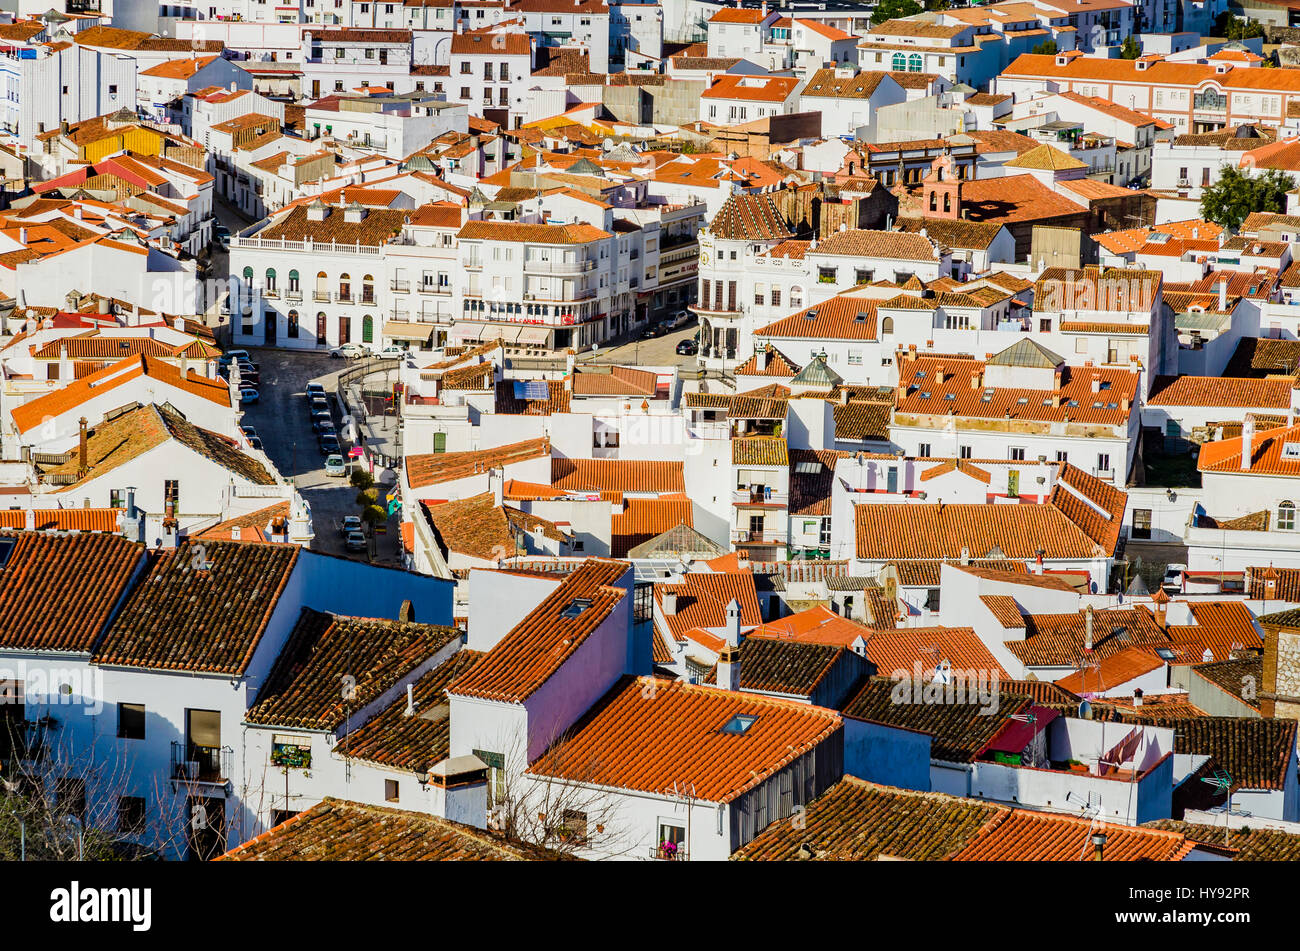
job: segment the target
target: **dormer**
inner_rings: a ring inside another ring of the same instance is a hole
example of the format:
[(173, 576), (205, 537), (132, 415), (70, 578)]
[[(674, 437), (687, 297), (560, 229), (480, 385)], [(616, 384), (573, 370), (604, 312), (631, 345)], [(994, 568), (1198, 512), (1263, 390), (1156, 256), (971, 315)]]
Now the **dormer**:
[(1216, 75), (1223, 75), (1232, 70), (1233, 64), (1229, 62), (1218, 62), (1214, 63)]
[(347, 223), (359, 223), (365, 219), (368, 210), (355, 200), (345, 208), (344, 215), (344, 221)]
[(307, 220), (319, 222), (325, 220), (329, 213), (329, 209), (321, 199), (318, 198), (308, 206), (307, 215)]

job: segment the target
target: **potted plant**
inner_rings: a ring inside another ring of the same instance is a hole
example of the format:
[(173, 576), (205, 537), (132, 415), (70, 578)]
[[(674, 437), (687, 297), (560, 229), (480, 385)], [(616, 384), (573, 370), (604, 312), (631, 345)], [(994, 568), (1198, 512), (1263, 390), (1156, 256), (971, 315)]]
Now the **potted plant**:
[(667, 860), (674, 860), (677, 858), (678, 848), (677, 844), (668, 840), (664, 840), (660, 845), (659, 849), (661, 857)]

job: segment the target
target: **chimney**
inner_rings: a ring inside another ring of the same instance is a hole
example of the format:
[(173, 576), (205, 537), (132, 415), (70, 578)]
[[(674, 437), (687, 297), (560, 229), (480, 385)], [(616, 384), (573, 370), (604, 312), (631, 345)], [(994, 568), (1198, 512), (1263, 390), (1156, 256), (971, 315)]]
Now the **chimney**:
[(504, 468), (495, 468), (488, 471), (489, 482), (492, 484), (494, 506), (499, 508), (503, 506), (503, 498)]
[(36, 528), (35, 515), (34, 509), (28, 508), (25, 514), (25, 530), (30, 531), (35, 531)]
[(72, 381), (73, 374), (71, 362), (69, 356), (68, 346), (66, 341), (62, 341), (60, 345), (59, 370), (60, 379), (65, 386)]
[(848, 404), (849, 400), (849, 390), (846, 385), (841, 384), (839, 395), (839, 404), (843, 406)]
[(403, 715), (405, 717), (413, 716), (415, 712), (415, 704), (413, 694), (413, 684), (407, 684), (406, 691), (407, 698), (406, 705)]
[(728, 604), (726, 610), (726, 642), (718, 657), (717, 672), (717, 687), (734, 691), (740, 689), (740, 606), (734, 598)]
[(1240, 471), (1249, 471), (1252, 463), (1253, 445), (1253, 438), (1255, 430), (1255, 424), (1253, 416), (1248, 414), (1242, 424), (1241, 443), (1241, 452)]
[(1227, 289), (1228, 281), (1226, 277), (1219, 281), (1218, 287), (1219, 293), (1219, 310), (1221, 313), (1226, 312), (1227, 306)]
[(1152, 596), (1152, 600), (1154, 607), (1154, 615), (1156, 623), (1162, 630), (1166, 629), (1167, 623), (1167, 606), (1170, 600), (1169, 596), (1161, 586)]
[(662, 613), (666, 616), (674, 616), (677, 612), (677, 593), (665, 590), (661, 597), (661, 607)]
[(1135, 688), (1133, 700), (1134, 700), (1134, 707), (1141, 707), (1143, 702), (1143, 692), (1141, 688)]
[(19, 232), (19, 243), (25, 247), (28, 242), (28, 232), (26, 227), (20, 227)]
[(1091, 391), (1093, 394), (1100, 392), (1100, 374), (1097, 372), (1093, 372), (1091, 380)]
[(756, 367), (758, 373), (763, 373), (766, 369), (768, 353), (766, 345), (756, 349), (755, 353)]
[(84, 477), (88, 471), (87, 427), (87, 421), (85, 417), (80, 417), (79, 423), (78, 466), (78, 473), (79, 477)]
[(1085, 609), (1085, 636), (1084, 647), (1085, 651), (1092, 651), (1093, 647), (1093, 629), (1094, 613), (1092, 605), (1088, 605)]
[(398, 614), (398, 621), (402, 623), (412, 623), (414, 620), (414, 612), (413, 603), (409, 598), (402, 601)]
[(1057, 368), (1054, 372), (1054, 379), (1053, 388), (1059, 391), (1062, 384), (1062, 372), (1061, 368)]
[(934, 380), (935, 384), (943, 384), (945, 377), (944, 370), (944, 366), (941, 364), (936, 367)]
[(112, 313), (112, 302), (110, 298), (104, 297), (100, 297), (98, 301), (98, 313), (101, 315), (108, 315)]
[(974, 390), (976, 389), (980, 389), (981, 381), (981, 376), (978, 370), (971, 372), (970, 379), (970, 388)]

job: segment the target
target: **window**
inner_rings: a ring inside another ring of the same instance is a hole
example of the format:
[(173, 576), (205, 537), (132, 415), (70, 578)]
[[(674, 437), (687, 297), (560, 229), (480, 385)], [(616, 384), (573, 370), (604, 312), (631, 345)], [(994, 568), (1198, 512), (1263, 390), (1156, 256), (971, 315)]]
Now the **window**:
[(504, 764), (504, 755), (500, 753), (475, 749), (471, 753), (489, 767), (488, 805), (489, 809), (496, 803), (504, 801), (505, 795)]
[(778, 308), (781, 304), (781, 300), (782, 294), (781, 289), (774, 287), (771, 292), (771, 305)]
[(721, 728), (721, 732), (733, 735), (744, 735), (753, 725), (756, 721), (758, 717), (752, 715), (738, 714), (729, 719)]
[(1131, 533), (1132, 537), (1136, 539), (1151, 539), (1151, 518), (1152, 510), (1148, 509), (1133, 509), (1133, 515)]
[(164, 501), (165, 505), (172, 505), (173, 511), (178, 508), (179, 498), (179, 484), (178, 480), (165, 480), (164, 487)]
[(1111, 467), (1109, 454), (1105, 453), (1099, 453), (1097, 457), (1097, 468), (1099, 472), (1109, 472)]
[(1055, 462), (1062, 463), (1068, 462), (1068, 451), (1058, 450), (1055, 454)]
[(470, 93), (470, 87), (461, 87), (459, 99), (464, 100), (468, 100), (471, 98)]
[(837, 274), (837, 268), (820, 267), (818, 271), (818, 283), (835, 283)]
[(1026, 456), (1026, 450), (1023, 448), (1011, 448), (1009, 458), (1014, 461), (1024, 461)]
[(1007, 493), (1009, 497), (1018, 497), (1019, 474), (1019, 470), (1008, 470)]
[(931, 455), (931, 444), (927, 443), (918, 443), (917, 456), (923, 458), (929, 458)]
[(145, 721), (145, 706), (141, 704), (118, 703), (118, 718), (117, 737), (124, 739), (141, 740), (145, 739), (146, 726)]
[(446, 451), (447, 434), (444, 432), (437, 432), (433, 434), (433, 452), (438, 453), (442, 453)]
[(299, 337), (299, 313), (295, 310), (290, 310), (287, 315), (287, 333), (289, 338), (295, 339)]
[(923, 60), (920, 54), (915, 53), (908, 55), (907, 66), (908, 72), (919, 72), (923, 71)]
[(658, 827), (658, 838), (657, 847), (659, 856), (666, 859), (675, 859), (683, 856), (687, 848), (685, 826), (676, 823), (660, 820)]
[(399, 801), (399, 783), (397, 780), (387, 779), (384, 782), (384, 793), (385, 801), (394, 803)]
[(561, 817), (559, 836), (562, 841), (580, 845), (587, 844), (587, 814), (583, 811), (572, 809), (563, 809)]
[(120, 796), (118, 802), (118, 833), (123, 834), (138, 834), (144, 831), (145, 825), (146, 801), (144, 797), (128, 796)]
[(959, 458), (964, 459), (968, 459), (972, 458), (972, 446), (959, 446)]
[(1291, 501), (1284, 501), (1279, 504), (1277, 514), (1277, 529), (1283, 531), (1294, 531), (1296, 522), (1295, 507)]
[(118, 93), (118, 86), (115, 84), (110, 84), (108, 87), (108, 93), (110, 97), (115, 97)]
[(859, 268), (855, 270), (855, 285), (861, 285), (870, 284), (874, 278), (874, 272), (869, 269), (863, 269)]
[(110, 508), (125, 508), (124, 492), (120, 489), (110, 489)]
[(906, 71), (907, 65), (907, 59), (905, 54), (901, 53), (896, 53), (892, 55), (891, 64), (891, 68), (895, 71)]

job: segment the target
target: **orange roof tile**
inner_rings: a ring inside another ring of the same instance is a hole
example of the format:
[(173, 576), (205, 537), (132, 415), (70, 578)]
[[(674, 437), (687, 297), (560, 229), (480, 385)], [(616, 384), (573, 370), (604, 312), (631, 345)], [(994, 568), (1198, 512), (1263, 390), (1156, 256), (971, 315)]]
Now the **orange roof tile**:
[[(730, 802), (835, 735), (843, 727), (838, 713), (806, 704), (656, 678), (626, 678), (578, 724), (570, 738), (552, 748), (529, 768), (528, 773), (670, 796), (685, 783), (698, 800), (716, 803)], [(739, 714), (756, 718), (742, 736), (725, 733), (722, 728)]]
[[(1096, 830), (1095, 823), (1087, 818), (1036, 812), (1015, 808), (951, 857), (955, 861), (1090, 861), (1096, 857), (1091, 837)], [(1192, 851), (1196, 844), (1180, 833), (1110, 824), (1106, 828), (1105, 861), (1179, 861)]]
[(693, 526), (693, 503), (688, 499), (662, 499), (630, 498), (625, 500), (623, 511), (613, 514), (611, 522), (611, 556), (622, 559), (633, 548), (679, 525)]
[[(741, 627), (752, 627), (761, 623), (762, 619), (753, 573), (747, 572), (690, 572), (678, 583), (655, 583), (654, 596), (660, 613), (672, 634), (680, 640), (691, 628), (723, 628), (726, 624), (726, 607), (733, 599), (739, 603)], [(667, 593), (676, 594), (676, 611), (672, 614), (663, 613), (663, 595)]]
[(685, 493), (684, 466), (682, 462), (614, 459), (578, 459), (557, 457), (552, 459), (551, 468), (552, 486), (566, 492), (584, 491), (589, 492), (614, 491), (628, 493)]

